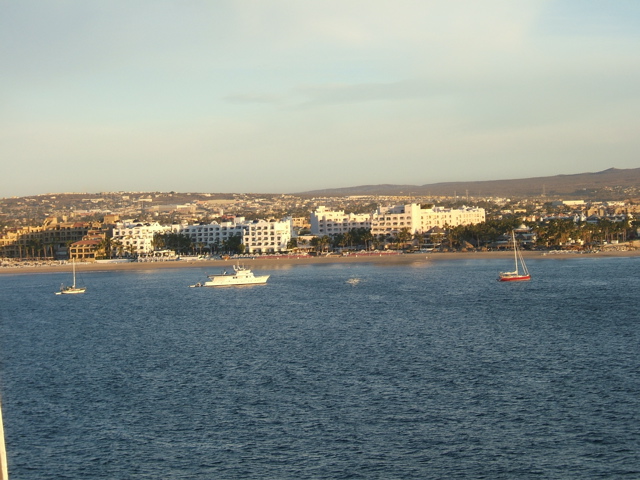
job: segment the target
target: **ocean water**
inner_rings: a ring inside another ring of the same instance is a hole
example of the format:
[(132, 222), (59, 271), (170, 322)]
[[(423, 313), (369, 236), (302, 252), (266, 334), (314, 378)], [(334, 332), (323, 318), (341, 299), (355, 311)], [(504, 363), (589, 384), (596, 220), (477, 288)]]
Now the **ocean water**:
[(54, 296), (60, 282), (68, 282), (69, 274), (0, 275), (0, 381), (10, 477), (22, 480), (69, 479), (417, 479), (640, 478), (640, 275), (640, 258), (575, 258), (528, 261), (534, 279), (524, 283), (497, 283), (497, 271), (511, 267), (502, 260), (453, 260), (402, 265), (342, 264), (263, 268), (271, 276), (268, 285), (221, 289), (187, 288), (210, 272), (200, 268), (153, 271), (80, 273), (80, 281), (89, 287), (85, 295)]

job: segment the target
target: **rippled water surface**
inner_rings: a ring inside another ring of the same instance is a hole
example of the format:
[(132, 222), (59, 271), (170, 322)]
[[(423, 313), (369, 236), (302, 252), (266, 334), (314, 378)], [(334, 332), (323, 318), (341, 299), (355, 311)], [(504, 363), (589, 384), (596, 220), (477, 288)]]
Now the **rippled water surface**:
[(403, 265), (343, 264), (264, 268), (272, 276), (266, 286), (216, 289), (187, 288), (208, 273), (200, 268), (155, 271), (83, 273), (80, 280), (89, 287), (83, 296), (57, 296), (53, 293), (69, 274), (0, 275), (0, 383), (11, 479), (121, 479), (488, 478), (640, 478), (639, 258), (575, 258), (531, 261), (532, 282), (506, 284), (495, 281), (498, 270), (510, 267), (499, 260), (461, 260)]

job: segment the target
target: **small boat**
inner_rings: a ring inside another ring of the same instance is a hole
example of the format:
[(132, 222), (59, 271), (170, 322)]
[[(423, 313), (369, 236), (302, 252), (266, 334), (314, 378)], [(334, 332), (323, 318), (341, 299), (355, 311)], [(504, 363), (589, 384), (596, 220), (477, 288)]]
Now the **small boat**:
[(506, 282), (507, 281), (528, 281), (531, 277), (525, 263), (521, 253), (518, 248), (517, 243), (515, 237), (515, 233), (516, 232), (512, 231), (512, 239), (514, 248), (514, 252), (515, 270), (510, 272), (500, 272), (499, 275), (498, 281)]
[(76, 286), (76, 277), (75, 266), (75, 262), (73, 259), (72, 263), (73, 267), (73, 284), (70, 286), (66, 286), (62, 284), (59, 292), (56, 292), (56, 295), (69, 294), (78, 294), (86, 292), (86, 287), (80, 287)]
[(245, 267), (238, 265), (233, 265), (233, 273), (229, 274), (226, 270), (219, 274), (208, 275), (209, 281), (193, 285), (192, 287), (196, 287), (200, 286), (205, 287), (235, 286), (242, 285), (247, 285), (266, 284), (269, 275), (255, 276), (251, 270)]
[(358, 285), (356, 284), (360, 283), (361, 279), (356, 277), (354, 277), (349, 279), (345, 282), (353, 286)]

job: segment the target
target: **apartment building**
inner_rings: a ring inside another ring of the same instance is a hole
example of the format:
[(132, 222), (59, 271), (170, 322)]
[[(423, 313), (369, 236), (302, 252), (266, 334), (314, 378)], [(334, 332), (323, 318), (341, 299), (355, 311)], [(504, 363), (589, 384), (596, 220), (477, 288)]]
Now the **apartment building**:
[(209, 224), (179, 225), (177, 233), (188, 236), (194, 245), (217, 249), (223, 246), (231, 237), (238, 236), (243, 237), (246, 228), (248, 230), (243, 217), (238, 217), (218, 223), (214, 221)]
[(370, 229), (372, 225), (372, 214), (352, 214), (354, 213), (345, 214), (344, 211), (332, 211), (328, 210), (323, 206), (319, 206), (311, 215), (310, 219), (311, 233), (318, 236), (343, 234), (348, 232), (353, 229), (363, 228)]
[(243, 242), (246, 253), (273, 253), (286, 251), (292, 236), (293, 222), (289, 219), (280, 221), (270, 220), (271, 221), (260, 220), (252, 221), (249, 225), (249, 229), (244, 231)]
[(118, 222), (112, 229), (112, 242), (121, 245), (125, 252), (138, 255), (147, 253), (153, 251), (155, 246), (153, 241), (155, 234), (163, 234), (171, 231), (173, 227), (160, 225), (158, 222), (148, 223), (136, 223)]
[(286, 251), (288, 244), (292, 237), (292, 221), (288, 218), (280, 221), (272, 220), (257, 220), (247, 221), (242, 217), (236, 217), (230, 221), (200, 225), (182, 225), (177, 232), (188, 236), (194, 244), (210, 248), (220, 248), (233, 236), (241, 236), (241, 242), (245, 247), (245, 253), (273, 253)]
[(445, 226), (454, 227), (460, 225), (470, 225), (484, 222), (486, 218), (485, 209), (476, 207), (463, 207), (458, 209), (437, 207), (424, 207), (419, 204), (409, 204), (390, 207), (381, 207), (372, 217), (371, 234), (376, 235), (394, 235), (406, 228), (411, 234), (428, 232), (433, 227), (445, 228)]
[(55, 219), (49, 217), (43, 226), (18, 228), (9, 230), (0, 235), (0, 256), (15, 258), (21, 258), (33, 256), (40, 256), (58, 258), (67, 258), (67, 247), (74, 242), (82, 240), (95, 225), (89, 222), (59, 222)]
[(484, 209), (475, 207), (463, 207), (458, 209), (435, 207), (426, 207), (419, 204), (407, 204), (388, 207), (380, 207), (374, 214), (346, 214), (342, 211), (330, 211), (323, 207), (319, 207), (311, 214), (311, 233), (315, 235), (333, 235), (345, 233), (352, 229), (363, 228), (370, 229), (373, 235), (394, 235), (405, 228), (412, 234), (426, 232), (434, 227), (439, 227), (475, 224), (484, 222), (486, 218)]

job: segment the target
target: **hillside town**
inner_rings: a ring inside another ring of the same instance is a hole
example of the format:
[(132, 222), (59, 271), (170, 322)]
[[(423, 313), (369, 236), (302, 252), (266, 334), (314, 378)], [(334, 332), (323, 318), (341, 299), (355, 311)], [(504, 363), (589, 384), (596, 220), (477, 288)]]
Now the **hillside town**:
[(516, 230), (517, 240), (524, 249), (539, 249), (585, 251), (606, 248), (633, 248), (638, 237), (640, 206), (631, 200), (608, 202), (538, 198), (528, 199), (448, 197), (382, 196), (310, 197), (286, 195), (113, 192), (96, 194), (51, 194), (0, 200), (0, 257), (4, 262), (76, 260), (86, 262), (113, 260), (132, 261), (165, 261), (185, 257), (212, 257), (224, 255), (313, 255), (370, 251), (479, 251), (512, 248), (511, 232)]

